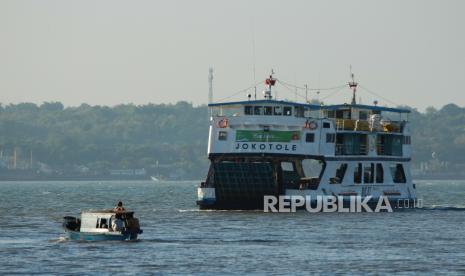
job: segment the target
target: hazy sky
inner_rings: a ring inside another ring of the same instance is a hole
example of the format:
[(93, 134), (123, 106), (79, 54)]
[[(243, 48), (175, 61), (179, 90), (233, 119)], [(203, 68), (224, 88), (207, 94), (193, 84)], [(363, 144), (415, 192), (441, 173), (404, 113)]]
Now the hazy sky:
[[(450, 101), (465, 107), (465, 1), (270, 1), (111, 1), (44, 1), (0, 0), (0, 103), (61, 101), (66, 105), (78, 105), (84, 102), (92, 104), (111, 105), (122, 103), (166, 103), (184, 100), (198, 104), (206, 103), (208, 98), (208, 67), (214, 67), (214, 99), (221, 99), (254, 84), (253, 68), (255, 62), (256, 82), (263, 80), (273, 67), (277, 78), (300, 86), (319, 87), (337, 86), (349, 81), (349, 65), (351, 65), (358, 81), (365, 87), (398, 104), (405, 104), (422, 109), (428, 106), (440, 107)], [(329, 103), (349, 101), (351, 92), (347, 88), (324, 100)], [(388, 102), (360, 90), (363, 103), (370, 103), (376, 98), (384, 105)], [(283, 87), (277, 87), (279, 98), (295, 99), (295, 95)], [(233, 99), (245, 99), (245, 91)], [(320, 98), (327, 96), (329, 92), (321, 92)]]

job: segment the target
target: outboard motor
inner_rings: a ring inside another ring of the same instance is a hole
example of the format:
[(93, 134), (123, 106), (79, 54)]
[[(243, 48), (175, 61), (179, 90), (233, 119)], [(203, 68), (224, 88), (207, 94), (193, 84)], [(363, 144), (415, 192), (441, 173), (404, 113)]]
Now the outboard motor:
[(80, 229), (81, 222), (80, 219), (70, 216), (65, 216), (64, 219), (63, 223), (63, 227), (68, 230), (75, 231), (79, 231)]

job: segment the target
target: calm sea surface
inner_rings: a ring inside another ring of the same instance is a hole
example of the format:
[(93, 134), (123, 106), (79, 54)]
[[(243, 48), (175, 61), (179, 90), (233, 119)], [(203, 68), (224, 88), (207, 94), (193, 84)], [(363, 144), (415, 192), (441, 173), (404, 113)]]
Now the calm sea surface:
[[(311, 214), (304, 211), (290, 214), (273, 214), (256, 211), (198, 211), (195, 204), (197, 183), (191, 182), (176, 183), (134, 182), (0, 182), (0, 274), (223, 274), (227, 273), (242, 274), (375, 273), (444, 273), (465, 274), (465, 181), (417, 181), (417, 189), (423, 198), (425, 208), (392, 213), (359, 213), (345, 214), (329, 213)], [(101, 242), (95, 243), (66, 241), (61, 225), (62, 217), (66, 215), (78, 215), (81, 210), (113, 207), (118, 200), (123, 200), (127, 207), (136, 211), (144, 231), (138, 242)]]

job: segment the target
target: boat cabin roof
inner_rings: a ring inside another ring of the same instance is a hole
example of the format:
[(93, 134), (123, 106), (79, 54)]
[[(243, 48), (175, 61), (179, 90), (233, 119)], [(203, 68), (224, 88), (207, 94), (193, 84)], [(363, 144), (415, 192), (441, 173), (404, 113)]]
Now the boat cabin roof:
[(132, 215), (135, 213), (132, 211), (115, 211), (111, 209), (106, 209), (108, 210), (97, 210), (83, 211), (82, 214), (99, 215), (107, 215), (120, 214), (124, 216), (125, 215)]
[(275, 106), (290, 106), (301, 109), (308, 109), (316, 111), (318, 110), (325, 111), (329, 111), (346, 110), (355, 109), (367, 111), (373, 113), (389, 112), (402, 114), (403, 113), (410, 113), (411, 111), (407, 109), (399, 108), (386, 107), (374, 105), (352, 104), (324, 105), (311, 104), (269, 99), (259, 100), (237, 101), (233, 102), (211, 103), (207, 106), (212, 108), (231, 109), (235, 109), (244, 107), (249, 106), (258, 106), (262, 105)]
[(359, 104), (341, 104), (337, 105), (332, 105), (320, 106), (320, 109), (325, 110), (341, 110), (351, 108), (365, 110), (377, 111), (382, 112), (380, 111), (399, 113), (410, 113), (411, 111), (407, 109), (378, 106), (365, 105)]
[(243, 105), (248, 105), (267, 104), (282, 105), (297, 106), (301, 106), (310, 108), (315, 109), (320, 109), (321, 107), (320, 105), (301, 103), (287, 101), (279, 100), (270, 100), (266, 99), (264, 100), (256, 100), (240, 101), (232, 102), (212, 103), (208, 104), (208, 107), (235, 107)]

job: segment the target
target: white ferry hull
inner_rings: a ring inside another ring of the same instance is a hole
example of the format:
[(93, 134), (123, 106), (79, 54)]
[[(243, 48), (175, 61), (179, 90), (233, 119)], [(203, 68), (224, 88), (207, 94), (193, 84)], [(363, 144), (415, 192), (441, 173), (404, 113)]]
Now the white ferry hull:
[[(198, 197), (197, 204), (200, 209), (207, 210), (264, 210), (265, 206), (263, 201), (252, 202), (247, 200), (238, 200), (234, 202), (227, 202), (217, 201), (215, 197), (209, 196), (207, 197)], [(421, 207), (421, 204), (416, 197), (405, 197), (401, 195), (383, 195), (389, 202), (389, 204), (393, 211), (396, 211)], [(283, 195), (290, 199), (295, 196), (298, 196), (305, 200), (310, 199), (310, 202), (305, 201), (298, 209), (303, 209), (308, 204), (313, 208), (318, 205), (318, 197), (326, 197), (327, 195), (321, 192), (288, 189)], [(357, 196), (357, 193), (339, 193), (336, 197), (343, 200), (342, 206), (345, 208), (350, 208), (352, 199)], [(368, 195), (371, 198), (366, 203), (370, 208), (375, 209), (378, 205), (380, 201), (379, 197)], [(198, 187), (198, 194), (205, 194), (210, 192), (205, 192), (206, 189), (213, 189), (211, 188), (202, 188)], [(363, 200), (365, 197), (361, 197)]]
[(272, 97), (272, 87), (279, 81), (271, 75), (266, 80), (265, 99), (218, 103), (209, 104), (211, 117), (209, 131), (208, 154), (211, 164), (206, 179), (199, 187), (197, 204), (202, 208), (217, 209), (263, 209), (266, 196), (291, 196), (307, 198), (309, 202), (318, 197), (336, 197), (342, 203), (353, 197), (359, 197), (375, 202), (379, 199), (386, 199), (396, 205), (417, 200), (416, 191), (410, 174), (411, 144), (410, 127), (406, 116), (411, 110), (379, 106), (377, 102), (372, 106), (357, 104), (355, 95), (357, 84), (353, 79), (348, 84), (353, 93), (352, 104), (328, 105), (318, 105), (277, 100)]

